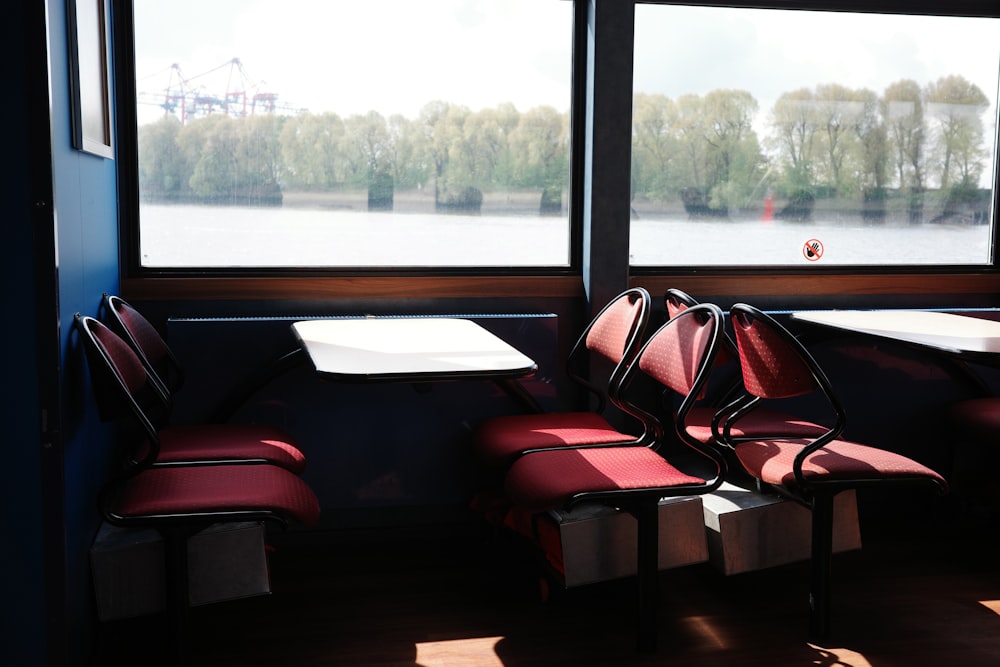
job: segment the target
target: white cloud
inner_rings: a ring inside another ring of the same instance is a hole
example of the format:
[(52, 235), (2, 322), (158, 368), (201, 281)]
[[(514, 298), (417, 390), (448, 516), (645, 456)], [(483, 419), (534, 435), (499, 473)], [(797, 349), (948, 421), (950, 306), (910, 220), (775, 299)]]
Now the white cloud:
[[(561, 0), (510, 0), (500, 3), (481, 0), (438, 0), (430, 3), (407, 0), (369, 0), (349, 3), (326, 0), (297, 0), (217, 3), (204, 0), (175, 0), (166, 12), (162, 3), (137, 2), (137, 69), (140, 78), (179, 62), (185, 75), (201, 84), (218, 89), (228, 87), (231, 67), (215, 68), (238, 57), (256, 90), (278, 94), (280, 104), (348, 115), (376, 110), (383, 114), (400, 113), (413, 117), (426, 102), (441, 99), (479, 109), (510, 101), (522, 110), (545, 103), (567, 111), (569, 99), (572, 5)], [(214, 69), (212, 75), (197, 76)]]
[(880, 94), (889, 84), (907, 77), (923, 85), (949, 74), (960, 74), (980, 86), (989, 97), (995, 95), (1000, 54), (1000, 21), (962, 18), (737, 9), (651, 5), (637, 5), (635, 80), (636, 90), (675, 97), (685, 93), (703, 94), (717, 88), (747, 89), (758, 99), (764, 112), (782, 92), (837, 82), (853, 88), (868, 88)]

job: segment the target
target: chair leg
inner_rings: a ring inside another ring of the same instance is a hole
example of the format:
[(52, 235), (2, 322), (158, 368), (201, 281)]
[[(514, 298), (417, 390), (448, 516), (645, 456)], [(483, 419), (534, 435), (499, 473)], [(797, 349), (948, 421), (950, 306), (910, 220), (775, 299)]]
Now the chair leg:
[(814, 641), (823, 640), (829, 636), (830, 627), (830, 584), (832, 559), (833, 509), (834, 494), (819, 494), (814, 499), (812, 509), (812, 539), (810, 567), (810, 607), (809, 638)]
[(659, 522), (658, 503), (654, 498), (653, 502), (640, 503), (633, 513), (637, 521), (637, 575), (638, 597), (638, 651), (647, 653), (655, 651), (657, 642), (657, 626), (656, 622), (658, 589), (658, 526)]
[(168, 619), (168, 647), (174, 664), (179, 666), (188, 665), (190, 660), (189, 611), (189, 589), (187, 544), (188, 532), (182, 529), (161, 531), (164, 541), (166, 585), (165, 597), (166, 611)]

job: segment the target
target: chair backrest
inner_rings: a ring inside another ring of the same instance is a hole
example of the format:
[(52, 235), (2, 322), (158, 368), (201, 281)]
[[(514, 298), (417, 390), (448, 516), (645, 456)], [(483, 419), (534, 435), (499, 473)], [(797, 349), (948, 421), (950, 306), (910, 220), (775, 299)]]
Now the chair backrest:
[(141, 431), (141, 440), (145, 440), (144, 446), (129, 453), (130, 462), (136, 466), (153, 461), (159, 455), (157, 434), (159, 411), (165, 411), (163, 400), (159, 387), (152, 382), (141, 360), (128, 344), (112, 330), (97, 319), (77, 314), (74, 322), (79, 334), (87, 360), (100, 418), (106, 422), (128, 417)]
[(120, 297), (104, 293), (102, 301), (102, 310), (105, 323), (129, 344), (142, 361), (153, 382), (169, 395), (179, 390), (184, 381), (183, 368), (170, 348), (153, 324), (136, 309)]
[[(665, 291), (664, 302), (668, 318), (672, 318), (685, 309), (700, 303), (699, 301), (684, 291), (674, 288), (670, 288)], [(716, 366), (721, 366), (733, 362), (738, 358), (738, 354), (735, 342), (724, 332), (722, 345), (717, 356)]]
[[(726, 421), (731, 425), (766, 399), (784, 399), (819, 393), (825, 398), (834, 414), (834, 422), (828, 433), (819, 439), (825, 442), (839, 436), (846, 424), (846, 414), (827, 377), (814, 358), (800, 341), (774, 318), (753, 306), (741, 303), (733, 306), (730, 313), (738, 350), (746, 397)], [(723, 428), (724, 433), (731, 429)]]
[[(643, 288), (637, 287), (624, 291), (606, 304), (590, 323), (578, 339), (567, 358), (567, 371), (569, 376), (597, 397), (599, 412), (604, 409), (608, 400), (617, 405), (620, 381), (625, 370), (633, 361), (643, 340), (649, 320), (651, 301), (649, 293)], [(583, 369), (589, 369), (588, 357), (592, 354), (599, 356), (614, 366), (606, 383), (599, 384), (589, 379)]]
[(684, 291), (674, 288), (668, 288), (664, 295), (664, 303), (668, 318), (672, 318), (684, 310), (694, 305), (698, 305), (699, 301)]
[[(706, 445), (686, 432), (686, 418), (690, 410), (703, 395), (723, 341), (724, 314), (715, 304), (697, 304), (683, 310), (660, 327), (641, 348), (634, 363), (627, 369), (622, 380), (621, 399), (626, 410), (642, 421), (653, 438), (653, 445), (663, 442), (666, 430), (663, 416), (666, 410), (647, 407), (648, 401), (637, 400), (636, 392), (648, 393), (648, 386), (636, 382), (640, 375), (650, 378), (660, 385), (664, 393), (682, 396), (681, 403), (673, 414), (666, 414), (666, 419), (673, 422), (675, 432), (682, 441), (714, 461), (718, 467), (720, 476), (724, 474), (726, 463), (717, 448)], [(659, 407), (675, 401), (656, 401)]]

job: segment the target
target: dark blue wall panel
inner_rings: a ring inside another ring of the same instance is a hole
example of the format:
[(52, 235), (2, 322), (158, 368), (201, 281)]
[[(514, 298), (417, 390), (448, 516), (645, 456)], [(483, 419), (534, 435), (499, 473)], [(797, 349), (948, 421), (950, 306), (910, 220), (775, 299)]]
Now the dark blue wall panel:
[(101, 481), (107, 478), (109, 448), (114, 433), (97, 419), (95, 406), (89, 391), (86, 368), (72, 328), (74, 313), (96, 314), (102, 291), (118, 291), (118, 262), (116, 162), (79, 151), (72, 147), (69, 63), (65, 37), (67, 33), (65, 2), (48, 2), (49, 20), (52, 158), (58, 240), (58, 305), (62, 367), (62, 448), (64, 481), (65, 607), (62, 611), (65, 619), (65, 637), (59, 638), (64, 647), (66, 664), (87, 664), (93, 640), (93, 597), (89, 566), (89, 550), (100, 521), (95, 500)]

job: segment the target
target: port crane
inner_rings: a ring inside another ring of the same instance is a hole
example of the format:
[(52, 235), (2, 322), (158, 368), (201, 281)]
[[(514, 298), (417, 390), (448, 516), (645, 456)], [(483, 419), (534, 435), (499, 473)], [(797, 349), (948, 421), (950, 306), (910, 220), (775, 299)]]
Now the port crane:
[(260, 113), (271, 114), (280, 112), (287, 115), (295, 115), (303, 110), (291, 106), (279, 104), (277, 93), (262, 90), (261, 84), (253, 81), (249, 76), (239, 58), (232, 59), (198, 75), (186, 77), (178, 63), (174, 63), (164, 70), (139, 80), (140, 87), (145, 82), (162, 81), (166, 78), (165, 85), (150, 85), (148, 90), (137, 93), (138, 103), (161, 107), (165, 114), (176, 115), (183, 125), (191, 120), (219, 113), (235, 118), (241, 118)]

